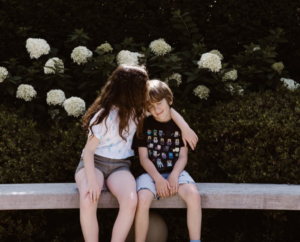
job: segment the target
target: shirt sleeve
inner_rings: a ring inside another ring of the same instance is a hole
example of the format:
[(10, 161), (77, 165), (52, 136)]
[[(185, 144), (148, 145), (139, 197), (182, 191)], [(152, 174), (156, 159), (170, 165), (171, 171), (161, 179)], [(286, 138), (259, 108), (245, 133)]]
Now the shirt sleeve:
[(142, 137), (140, 138), (137, 137), (137, 133), (135, 133), (132, 144), (132, 149), (137, 149), (139, 147), (147, 147), (147, 139), (146, 126), (146, 122), (144, 122), (143, 132), (142, 133)]
[[(89, 137), (93, 134), (92, 133), (91, 131), (92, 130), (95, 137), (96, 137), (101, 141), (106, 132), (105, 119), (99, 124), (93, 125), (91, 128), (91, 130), (89, 129), (89, 133), (88, 135)], [(103, 110), (102, 108), (99, 112), (97, 112), (91, 120), (90, 123), (90, 125), (95, 122), (99, 115)], [(107, 127), (109, 127), (108, 120), (107, 118), (106, 123), (107, 121)]]

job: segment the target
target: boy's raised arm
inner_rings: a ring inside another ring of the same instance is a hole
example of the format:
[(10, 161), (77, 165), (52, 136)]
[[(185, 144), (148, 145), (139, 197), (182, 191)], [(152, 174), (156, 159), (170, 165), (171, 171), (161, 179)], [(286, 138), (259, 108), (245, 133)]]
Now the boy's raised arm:
[(149, 161), (148, 154), (148, 149), (145, 147), (139, 147), (138, 149), (140, 162), (142, 166), (153, 179), (155, 182), (157, 193), (160, 197), (164, 197), (169, 196), (169, 192), (170, 186), (169, 182), (165, 179), (164, 179), (150, 160)]
[(196, 134), (189, 126), (178, 112), (172, 108), (170, 109), (171, 113), (171, 117), (181, 130), (182, 135), (182, 139), (186, 148), (187, 144), (185, 143), (188, 142), (193, 151), (198, 141), (198, 137)]

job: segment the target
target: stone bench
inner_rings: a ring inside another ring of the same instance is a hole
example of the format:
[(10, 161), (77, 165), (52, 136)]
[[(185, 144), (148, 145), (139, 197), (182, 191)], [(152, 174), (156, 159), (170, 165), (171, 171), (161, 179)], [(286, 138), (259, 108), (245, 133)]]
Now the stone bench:
[[(198, 188), (201, 196), (202, 204), (202, 208), (207, 209), (252, 209), (275, 210), (300, 210), (300, 185), (274, 184), (245, 184), (223, 183), (197, 183)], [(44, 184), (4, 184), (0, 185), (0, 210), (46, 209), (74, 209), (79, 208), (79, 195), (74, 183), (46, 183)], [(185, 203), (178, 195), (168, 198), (156, 200), (152, 202), (151, 208), (187, 208)], [(98, 204), (98, 208), (118, 208), (118, 203), (116, 198), (107, 191), (103, 191)]]

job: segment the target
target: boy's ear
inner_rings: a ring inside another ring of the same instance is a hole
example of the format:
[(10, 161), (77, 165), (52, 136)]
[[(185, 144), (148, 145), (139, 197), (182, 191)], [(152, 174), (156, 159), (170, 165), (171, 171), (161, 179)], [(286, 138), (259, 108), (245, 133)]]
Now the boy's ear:
[(169, 104), (171, 107), (173, 103), (173, 99), (171, 99), (171, 102), (170, 100)]

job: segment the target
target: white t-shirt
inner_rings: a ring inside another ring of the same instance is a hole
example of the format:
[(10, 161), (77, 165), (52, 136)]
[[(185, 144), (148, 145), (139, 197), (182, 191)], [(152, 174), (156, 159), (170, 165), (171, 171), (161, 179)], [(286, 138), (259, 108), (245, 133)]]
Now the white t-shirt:
[[(136, 126), (132, 119), (129, 122), (129, 129), (128, 133), (123, 130), (123, 136), (126, 138), (127, 142), (122, 139), (119, 134), (119, 123), (118, 108), (115, 107), (111, 109), (109, 114), (106, 120), (106, 126), (105, 123), (105, 119), (99, 124), (92, 126), (93, 133), (100, 141), (96, 149), (95, 154), (101, 156), (108, 158), (117, 159), (124, 159), (128, 157), (134, 156), (134, 152), (131, 148), (133, 137), (136, 130)], [(98, 116), (103, 109), (97, 112), (91, 120), (90, 123), (91, 124), (95, 121)], [(89, 137), (93, 134), (89, 131)], [(82, 154), (83, 157), (83, 151)]]

